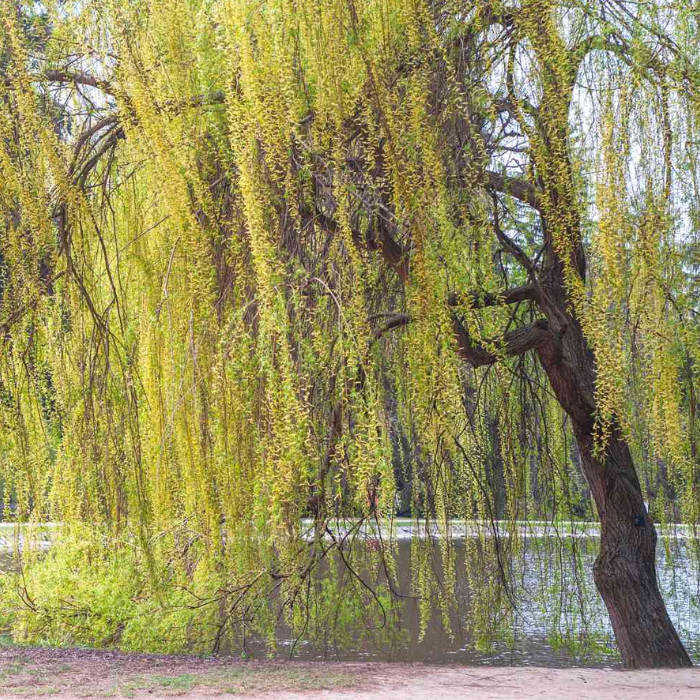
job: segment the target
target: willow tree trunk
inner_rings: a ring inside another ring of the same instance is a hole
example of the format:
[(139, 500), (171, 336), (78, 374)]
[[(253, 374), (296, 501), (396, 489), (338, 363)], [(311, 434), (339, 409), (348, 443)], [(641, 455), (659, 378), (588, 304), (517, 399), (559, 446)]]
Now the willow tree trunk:
[[(595, 401), (595, 359), (578, 322), (567, 313), (565, 304), (556, 309), (548, 309), (553, 340), (538, 346), (537, 352), (559, 402), (571, 418), (582, 461), (583, 470), (596, 504), (601, 526), (600, 551), (594, 566), (594, 581), (608, 611), (624, 667), (628, 668), (685, 667), (693, 665), (668, 615), (658, 584), (655, 566), (657, 534), (643, 500), (642, 491), (629, 448), (615, 425), (601, 456), (594, 451)], [(563, 301), (563, 285), (557, 285), (554, 294), (546, 294), (550, 303), (556, 299)]]

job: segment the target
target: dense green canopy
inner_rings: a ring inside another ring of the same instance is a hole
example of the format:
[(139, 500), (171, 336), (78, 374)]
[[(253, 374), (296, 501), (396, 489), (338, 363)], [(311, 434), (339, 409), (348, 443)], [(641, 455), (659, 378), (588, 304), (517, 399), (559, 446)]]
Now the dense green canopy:
[[(351, 545), (359, 518), (378, 526), (401, 511), (439, 529), (440, 565), (428, 542), (414, 542), (412, 594), (419, 598), (425, 621), (436, 606), (448, 624), (455, 583), (465, 575), (473, 582), (472, 614), (488, 635), (511, 605), (524, 519), (561, 524), (597, 516), (585, 464), (610, 466), (618, 445), (629, 447), (651, 517), (661, 523), (700, 522), (698, 435), (698, 236), (700, 232), (700, 19), (691, 2), (418, 0), (16, 0), (0, 4), (0, 472), (5, 484), (5, 520), (61, 523), (49, 554), (17, 554), (18, 575), (5, 577), (3, 605), (18, 637), (156, 649), (210, 648), (247, 627), (271, 630), (280, 607), (300, 634), (313, 617), (343, 626), (392, 604), (392, 543), (368, 549)], [(571, 338), (594, 360), (595, 388), (584, 371), (580, 400), (569, 401), (552, 363), (572, 369)], [(481, 536), (468, 540), (467, 571), (455, 569), (451, 518), (483, 521)], [(344, 593), (330, 570), (347, 566), (353, 573)], [(513, 537), (493, 539), (496, 520)]]

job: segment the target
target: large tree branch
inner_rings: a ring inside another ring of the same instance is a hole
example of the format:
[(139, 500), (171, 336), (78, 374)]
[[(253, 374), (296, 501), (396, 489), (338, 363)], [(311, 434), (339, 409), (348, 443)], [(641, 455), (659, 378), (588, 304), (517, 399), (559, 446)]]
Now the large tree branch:
[(539, 211), (541, 208), (541, 204), (539, 194), (536, 189), (531, 183), (521, 179), (507, 176), (496, 172), (487, 170), (484, 174), (486, 188), (493, 191), (510, 195), (525, 204)]
[(384, 221), (380, 221), (375, 228), (375, 233), (377, 237), (369, 239), (366, 245), (372, 250), (377, 250), (382, 256), (387, 264), (392, 267), (401, 280), (407, 281), (409, 273), (409, 257), (407, 253), (393, 237), (388, 229), (388, 225)]
[(544, 345), (552, 341), (552, 335), (549, 329), (549, 324), (544, 318), (530, 324), (506, 333), (503, 337), (492, 341), (488, 344), (494, 346), (496, 350), (490, 350), (483, 344), (473, 342), (464, 324), (455, 315), (454, 320), (454, 326), (459, 356), (473, 367), (482, 367), (495, 364), (504, 355), (511, 357), (517, 355), (521, 355)]
[(571, 74), (570, 79), (572, 84), (576, 80), (581, 64), (591, 51), (601, 51), (611, 53), (616, 56), (631, 68), (638, 68), (649, 69), (658, 75), (665, 73), (665, 68), (661, 62), (650, 54), (643, 62), (647, 65), (642, 65), (639, 60), (633, 59), (629, 46), (622, 38), (615, 36), (618, 41), (613, 41), (613, 36), (609, 37), (598, 35), (592, 35), (587, 37), (571, 49), (570, 56), (570, 68)]
[[(58, 70), (47, 70), (38, 78), (44, 78), (50, 82), (65, 84), (72, 83), (97, 88), (111, 95), (115, 95), (115, 90), (109, 81), (101, 79), (87, 73)], [(157, 102), (156, 107), (158, 111), (179, 110), (186, 108), (194, 108), (202, 106), (219, 105), (225, 102), (226, 96), (224, 91), (215, 91), (209, 94), (196, 95), (184, 100), (171, 99)]]
[(499, 241), (505, 250), (519, 262), (526, 271), (532, 285), (537, 293), (539, 289), (538, 272), (535, 264), (520, 246), (505, 233), (501, 228), (498, 213), (498, 201), (497, 196), (493, 193), (494, 207), (494, 230)]
[[(548, 323), (545, 319), (538, 320), (531, 324), (516, 329), (507, 333), (501, 338), (491, 340), (484, 343), (474, 343), (467, 329), (457, 315), (453, 313), (453, 325), (457, 342), (459, 356), (474, 368), (495, 364), (503, 356), (518, 356), (535, 349), (540, 348), (554, 340)], [(388, 317), (384, 324), (374, 332), (373, 339), (377, 340), (386, 333), (394, 329), (403, 327), (413, 322), (414, 318), (408, 314), (398, 313)]]
[(454, 292), (449, 295), (447, 302), (450, 307), (460, 306), (467, 306), (475, 309), (519, 303), (523, 301), (537, 299), (537, 291), (534, 285), (527, 284), (500, 292), (493, 293), (489, 292), (482, 293), (478, 292), (470, 292), (464, 293), (458, 292)]
[[(126, 133), (120, 123), (120, 114), (110, 114), (97, 122), (81, 134), (75, 142), (70, 169), (71, 174), (77, 170), (80, 159), (96, 149), (94, 155), (85, 163), (81, 167), (76, 180), (84, 180), (105, 153), (119, 141), (126, 138)], [(207, 95), (198, 95), (183, 101), (165, 101), (155, 104), (159, 112), (177, 112), (185, 108), (192, 108), (223, 104), (225, 100), (225, 93), (218, 91)], [(107, 127), (109, 128), (93, 142), (92, 137)]]
[(542, 346), (552, 341), (552, 335), (547, 321), (543, 319), (506, 333), (503, 337), (487, 343), (495, 347), (495, 351), (490, 350), (483, 344), (473, 342), (467, 329), (457, 316), (454, 316), (454, 327), (458, 345), (458, 353), (463, 360), (475, 368), (495, 364), (503, 355), (510, 356), (517, 356)]
[[(494, 293), (488, 292), (484, 293), (474, 292), (462, 293), (452, 292), (446, 300), (449, 307), (465, 306), (476, 309), (519, 303), (523, 301), (537, 299), (537, 289), (532, 285), (523, 285), (502, 292)], [(407, 325), (413, 321), (413, 317), (405, 313), (391, 313), (379, 315), (385, 323), (374, 331), (373, 336), (375, 340), (390, 331)]]
[(227, 94), (223, 91), (215, 91), (209, 94), (204, 94), (196, 95), (184, 100), (165, 100), (157, 102), (155, 106), (158, 111), (172, 111), (176, 113), (184, 109), (220, 105), (225, 103)]

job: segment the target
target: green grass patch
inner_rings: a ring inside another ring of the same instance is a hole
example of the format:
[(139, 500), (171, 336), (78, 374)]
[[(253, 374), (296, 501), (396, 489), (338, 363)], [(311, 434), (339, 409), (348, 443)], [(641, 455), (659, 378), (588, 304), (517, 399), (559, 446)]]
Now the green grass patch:
[(0, 681), (4, 681), (9, 679), (14, 676), (21, 674), (25, 671), (25, 663), (21, 661), (16, 661), (9, 664), (0, 671)]
[(291, 664), (287, 666), (240, 666), (219, 668), (214, 670), (174, 675), (155, 675), (139, 676), (121, 683), (101, 695), (108, 697), (132, 697), (140, 691), (170, 696), (185, 695), (197, 687), (211, 694), (233, 694), (294, 691), (328, 690), (336, 688), (348, 688), (357, 685), (357, 677), (350, 672), (339, 670), (329, 670), (321, 665), (317, 668), (307, 667), (295, 667)]

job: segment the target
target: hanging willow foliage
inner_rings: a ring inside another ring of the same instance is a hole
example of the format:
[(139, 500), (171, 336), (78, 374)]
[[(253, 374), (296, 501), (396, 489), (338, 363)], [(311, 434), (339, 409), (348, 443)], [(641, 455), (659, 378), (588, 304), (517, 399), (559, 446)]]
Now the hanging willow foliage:
[[(365, 633), (397, 612), (393, 517), (409, 512), (424, 535), (413, 540), (410, 594), (418, 598), (424, 627), (436, 609), (449, 628), (458, 581), (470, 583), (470, 615), (480, 639), (489, 639), (513, 605), (526, 520), (561, 529), (599, 515), (605, 532), (596, 576), (625, 660), (636, 666), (606, 578), (606, 533), (642, 532), (640, 551), (655, 539), (653, 523), (700, 522), (696, 411), (700, 355), (697, 278), (700, 222), (698, 16), (691, 3), (563, 2), (552, 0), (50, 0), (0, 4), (0, 475), (4, 483), (5, 519), (28, 523), (15, 574), (4, 577), (3, 608), (17, 638), (153, 649), (212, 649), (261, 631), (272, 644), (281, 617), (300, 635)], [(455, 518), (482, 523), (458, 559), (454, 539)], [(32, 552), (32, 526), (56, 521), (49, 553)], [(559, 575), (577, 577), (581, 561), (574, 545)], [(355, 543), (363, 527), (377, 539), (377, 547)]]

